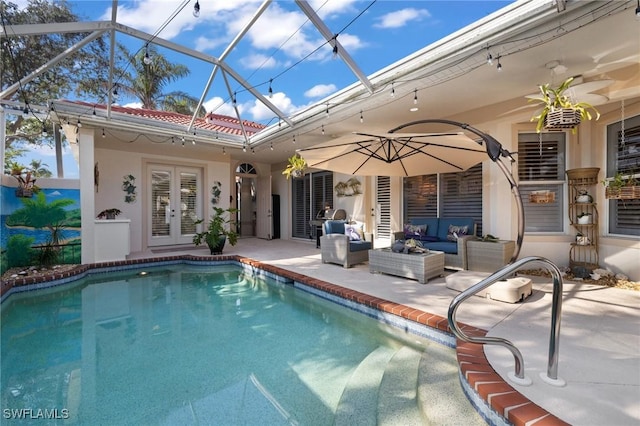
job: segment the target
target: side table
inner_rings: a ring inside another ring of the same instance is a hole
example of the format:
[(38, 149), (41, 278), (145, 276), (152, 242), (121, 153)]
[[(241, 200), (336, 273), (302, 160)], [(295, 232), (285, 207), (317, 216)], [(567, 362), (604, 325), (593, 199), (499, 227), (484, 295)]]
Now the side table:
[(467, 269), (473, 271), (490, 272), (494, 272), (500, 269), (510, 261), (515, 249), (515, 241), (511, 240), (500, 240), (496, 242), (483, 241), (479, 240), (467, 240)]

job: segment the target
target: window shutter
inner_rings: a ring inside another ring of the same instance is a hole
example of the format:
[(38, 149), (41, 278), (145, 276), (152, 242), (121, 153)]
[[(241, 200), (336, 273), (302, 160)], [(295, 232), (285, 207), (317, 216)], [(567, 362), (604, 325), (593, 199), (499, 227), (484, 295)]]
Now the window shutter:
[(391, 179), (387, 177), (380, 176), (376, 178), (376, 205), (377, 203), (376, 212), (376, 238), (390, 238), (391, 234), (391, 189), (390, 185)]

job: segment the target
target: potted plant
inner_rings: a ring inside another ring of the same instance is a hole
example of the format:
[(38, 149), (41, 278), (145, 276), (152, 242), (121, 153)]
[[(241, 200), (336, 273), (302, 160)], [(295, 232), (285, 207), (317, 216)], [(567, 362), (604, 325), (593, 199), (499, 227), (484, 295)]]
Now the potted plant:
[[(227, 239), (232, 246), (236, 245), (238, 238), (238, 234), (228, 226), (232, 222), (231, 215), (238, 211), (236, 208), (232, 208), (224, 209), (220, 207), (213, 207), (214, 211), (205, 230), (201, 232), (197, 233), (193, 236), (193, 243), (197, 246), (201, 245), (203, 242), (207, 244), (212, 255), (217, 254), (222, 254), (225, 243)], [(205, 219), (199, 219), (194, 222), (198, 224), (202, 223)]]
[(25, 170), (25, 168), (19, 164), (14, 161), (11, 165), (11, 174), (18, 182), (18, 187), (15, 192), (16, 196), (22, 198), (28, 198), (32, 197), (34, 192), (39, 192), (39, 187), (35, 185), (36, 180), (33, 175), (32, 171), (28, 170)]
[(106, 209), (102, 211), (97, 215), (97, 219), (105, 219), (114, 220), (121, 212), (119, 209), (115, 208), (109, 208), (111, 209)]
[(577, 215), (578, 224), (584, 225), (593, 223), (592, 222), (592, 214), (588, 212), (582, 212)]
[(296, 154), (288, 159), (288, 165), (282, 173), (288, 180), (290, 176), (291, 177), (296, 178), (302, 177), (307, 166), (306, 160), (297, 154)]
[(588, 192), (586, 189), (580, 189), (579, 191), (578, 189), (578, 194), (575, 198), (576, 203), (593, 203), (593, 198)]
[(529, 99), (530, 102), (536, 102), (542, 105), (543, 109), (540, 113), (532, 117), (531, 121), (537, 121), (536, 130), (539, 134), (543, 128), (571, 128), (573, 133), (575, 133), (575, 127), (583, 120), (591, 120), (593, 117), (591, 110), (595, 115), (595, 120), (599, 119), (600, 115), (598, 111), (590, 104), (585, 102), (573, 102), (569, 95), (565, 93), (570, 87), (574, 77), (570, 77), (556, 88), (552, 88), (549, 83), (539, 86), (541, 97)]
[(605, 197), (608, 199), (636, 199), (640, 198), (640, 186), (638, 186), (637, 181), (633, 173), (629, 173), (629, 175), (624, 175), (618, 171), (612, 178), (603, 180), (602, 183), (605, 187)]

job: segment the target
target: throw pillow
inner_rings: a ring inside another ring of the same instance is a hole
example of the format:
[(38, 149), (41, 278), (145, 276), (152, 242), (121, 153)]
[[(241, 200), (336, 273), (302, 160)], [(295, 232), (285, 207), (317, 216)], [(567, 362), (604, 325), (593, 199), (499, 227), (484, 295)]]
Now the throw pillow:
[(345, 235), (347, 235), (348, 236), (350, 241), (361, 241), (362, 239), (359, 232), (358, 231), (359, 227), (355, 225), (347, 225), (349, 224), (345, 225)]
[(424, 224), (420, 225), (406, 224), (404, 226), (404, 235), (406, 239), (414, 238), (417, 239), (426, 235), (428, 227), (428, 225)]
[(468, 235), (468, 226), (459, 226), (449, 225), (447, 239), (449, 241), (456, 242), (460, 236)]

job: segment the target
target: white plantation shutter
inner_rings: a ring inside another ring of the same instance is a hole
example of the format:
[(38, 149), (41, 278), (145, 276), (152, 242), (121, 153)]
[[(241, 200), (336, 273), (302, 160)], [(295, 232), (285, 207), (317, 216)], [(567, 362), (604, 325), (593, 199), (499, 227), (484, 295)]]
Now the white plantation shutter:
[(387, 176), (377, 176), (376, 181), (376, 238), (390, 238), (391, 234), (391, 179)]
[(315, 229), (311, 229), (310, 220), (314, 219), (319, 211), (324, 209), (324, 204), (327, 203), (333, 207), (333, 172), (320, 172), (318, 173), (310, 173), (301, 178), (296, 178), (292, 179), (292, 236), (299, 238), (308, 238), (315, 234)]
[(152, 217), (152, 236), (157, 237), (170, 235), (171, 196), (170, 192), (171, 188), (172, 174), (167, 171), (154, 170), (152, 173)]

